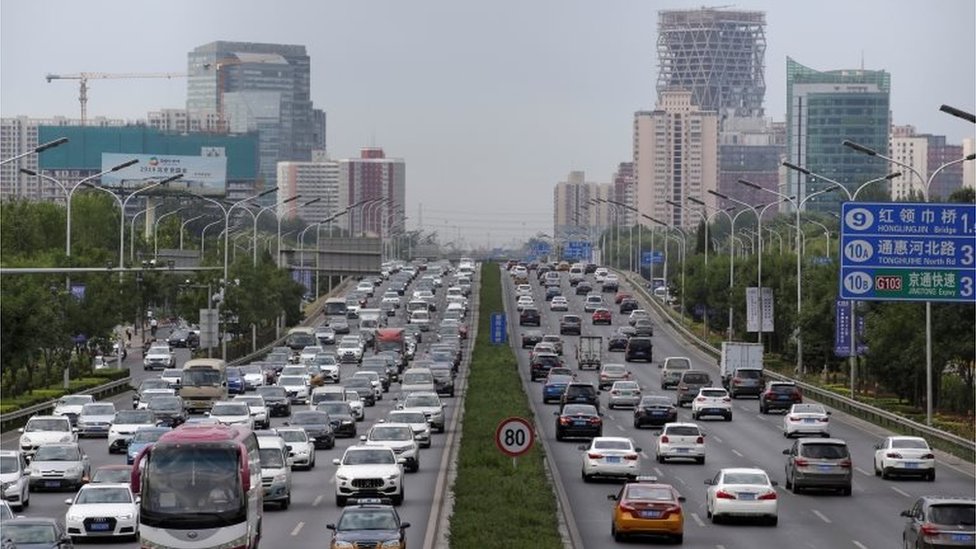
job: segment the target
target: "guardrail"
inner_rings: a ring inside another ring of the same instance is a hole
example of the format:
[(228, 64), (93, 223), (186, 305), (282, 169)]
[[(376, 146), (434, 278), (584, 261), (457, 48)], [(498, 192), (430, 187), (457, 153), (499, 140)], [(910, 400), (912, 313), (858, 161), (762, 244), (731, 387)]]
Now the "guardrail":
[[(771, 379), (794, 382), (807, 395), (821, 403), (890, 430), (911, 436), (918, 436), (926, 438), (932, 446), (969, 462), (976, 460), (976, 442), (959, 436), (912, 420), (899, 415), (855, 400), (772, 371), (766, 371), (765, 375)], [(705, 352), (717, 358), (721, 356), (720, 350), (697, 336), (673, 318), (673, 313), (645, 289), (645, 281), (634, 273), (617, 271), (630, 282), (632, 287), (644, 297), (686, 340)]]

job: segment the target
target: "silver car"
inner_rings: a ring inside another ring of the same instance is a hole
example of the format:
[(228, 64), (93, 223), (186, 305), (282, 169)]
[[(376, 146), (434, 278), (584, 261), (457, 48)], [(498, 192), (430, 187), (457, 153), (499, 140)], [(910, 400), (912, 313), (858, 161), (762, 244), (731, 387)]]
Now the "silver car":
[(115, 418), (116, 410), (114, 403), (108, 402), (88, 403), (83, 406), (77, 421), (78, 437), (90, 436), (97, 437), (107, 437)]
[(639, 403), (643, 394), (640, 387), (636, 381), (615, 381), (611, 387), (608, 400), (608, 406), (611, 410), (617, 407), (636, 407)]
[(2, 450), (0, 454), (0, 497), (18, 511), (29, 505), (30, 492), (29, 487), (29, 471), (25, 454), (19, 450)]
[(66, 487), (76, 490), (86, 483), (90, 474), (90, 460), (76, 441), (71, 443), (52, 443), (39, 446), (30, 464), (30, 473), (29, 482), (31, 491), (46, 489), (62, 489)]

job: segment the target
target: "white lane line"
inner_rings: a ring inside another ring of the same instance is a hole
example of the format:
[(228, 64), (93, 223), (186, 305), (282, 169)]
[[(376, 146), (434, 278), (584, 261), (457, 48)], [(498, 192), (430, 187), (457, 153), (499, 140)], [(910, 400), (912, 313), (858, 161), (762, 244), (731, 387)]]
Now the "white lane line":
[(645, 459), (650, 459), (648, 455), (643, 451), (641, 453), (640, 451), (640, 456)]
[(319, 494), (313, 501), (312, 506), (314, 507), (318, 505), (322, 501), (323, 497), (323, 495)]
[(716, 545), (716, 549), (726, 549), (724, 545)]
[(662, 477), (664, 476), (663, 472), (660, 468), (656, 467), (655, 466), (654, 470), (658, 477)]
[(692, 513), (690, 514), (693, 519), (698, 525), (700, 527), (704, 527), (705, 525), (701, 518), (696, 514), (698, 513)]
[(891, 489), (905, 497), (907, 497), (911, 498), (912, 496), (908, 493), (894, 486), (891, 486)]
[(760, 420), (761, 421), (765, 421), (766, 419), (763, 414), (760, 414), (756, 415), (756, 418)]
[(723, 440), (720, 438), (716, 436), (713, 436), (712, 439), (719, 443), (723, 443)]
[(618, 424), (615, 426), (622, 432), (626, 431), (625, 430), (625, 429), (622, 425)]
[(811, 512), (817, 516), (826, 523), (829, 524), (832, 522), (831, 520), (819, 511), (815, 509), (811, 509)]
[(855, 471), (856, 470), (860, 473), (866, 476), (872, 476), (872, 474), (860, 467), (855, 467)]
[(303, 527), (305, 523), (303, 522), (298, 522), (298, 523), (291, 533), (291, 536), (297, 536)]
[(732, 454), (733, 453), (737, 456), (741, 458), (742, 457), (744, 457), (743, 454), (735, 449), (731, 449)]
[(856, 540), (852, 540), (853, 545), (854, 545), (860, 549), (868, 549), (865, 545)]
[(685, 480), (683, 478), (679, 477), (677, 477), (677, 479), (680, 483), (685, 484), (686, 484)]

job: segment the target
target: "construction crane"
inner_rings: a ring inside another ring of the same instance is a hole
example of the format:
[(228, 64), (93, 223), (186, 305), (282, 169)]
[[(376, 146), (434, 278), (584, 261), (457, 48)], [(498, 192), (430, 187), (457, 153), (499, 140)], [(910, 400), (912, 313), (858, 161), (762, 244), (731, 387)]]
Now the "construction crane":
[(80, 86), (79, 97), (81, 117), (81, 126), (86, 125), (88, 96), (87, 95), (89, 79), (130, 79), (153, 78), (164, 78), (168, 79), (177, 78), (183, 78), (187, 77), (187, 73), (111, 73), (83, 72), (75, 74), (47, 74), (45, 78), (49, 83), (53, 80), (80, 80)]

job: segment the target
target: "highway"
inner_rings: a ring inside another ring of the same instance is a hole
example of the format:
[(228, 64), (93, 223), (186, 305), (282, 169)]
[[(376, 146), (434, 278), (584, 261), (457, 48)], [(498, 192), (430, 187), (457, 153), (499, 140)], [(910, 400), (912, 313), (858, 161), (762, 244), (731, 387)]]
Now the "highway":
[[(726, 549), (767, 547), (887, 549), (900, 546), (905, 519), (899, 516), (918, 496), (936, 494), (974, 497), (973, 470), (964, 471), (939, 460), (937, 481), (907, 480), (883, 480), (873, 475), (873, 445), (889, 432), (836, 411), (831, 415), (831, 436), (845, 440), (851, 449), (854, 466), (853, 496), (846, 497), (834, 492), (805, 492), (797, 496), (784, 488), (784, 450), (793, 444), (782, 435), (782, 414), (760, 415), (757, 400), (748, 398), (733, 400), (734, 421), (706, 418), (698, 422), (706, 433), (706, 464), (673, 462), (658, 464), (654, 458), (654, 429), (634, 429), (632, 409), (607, 409), (605, 394), (601, 396), (605, 436), (629, 436), (642, 448), (641, 471), (673, 486), (688, 499), (684, 504), (686, 547)], [(559, 405), (541, 403), (542, 381), (530, 382), (528, 350), (520, 347), (520, 333), (533, 327), (519, 327), (512, 278), (503, 274), (510, 339), (519, 362), (519, 370), (541, 429), (540, 440), (556, 465), (553, 481), (560, 482), (568, 498), (570, 532), (576, 532), (583, 548), (602, 548), (635, 543), (616, 544), (610, 534), (612, 503), (605, 496), (617, 493), (622, 484), (612, 481), (582, 482), (580, 440), (555, 441), (555, 412)], [(704, 481), (725, 467), (760, 467), (778, 482), (779, 526), (773, 527), (748, 522), (714, 525), (706, 518)], [(720, 386), (716, 360), (687, 344), (659, 318), (655, 317), (654, 363), (625, 363), (623, 354), (606, 352), (606, 338), (627, 320), (613, 303), (613, 293), (603, 294), (613, 314), (612, 326), (594, 326), (582, 306), (583, 296), (576, 296), (565, 272), (560, 285), (570, 304), (570, 312), (583, 316), (583, 334), (604, 336), (603, 362), (626, 364), (646, 394), (675, 394), (661, 389), (658, 362), (668, 356), (688, 356), (695, 368), (711, 371), (714, 385)], [(542, 333), (556, 335), (561, 312), (551, 312), (534, 272), (529, 272), (534, 301), (542, 313)], [(564, 336), (564, 362), (576, 371), (575, 354), (578, 336)], [(591, 370), (576, 373), (578, 379), (596, 384), (598, 372)], [(692, 421), (689, 407), (679, 409), (678, 421)], [(666, 544), (671, 542), (646, 537), (638, 543)], [(591, 273), (586, 280), (595, 282)]]
[[(338, 520), (341, 510), (336, 506), (333, 478), (336, 467), (332, 463), (332, 458), (340, 458), (345, 448), (357, 442), (358, 438), (338, 438), (334, 449), (316, 451), (316, 467), (309, 471), (294, 471), (291, 506), (282, 512), (275, 504), (265, 506), (262, 547), (297, 549), (327, 547), (332, 534), (324, 525)], [(463, 401), (462, 381), (467, 375), (467, 366), (470, 355), (470, 343), (466, 343), (462, 365), (456, 383), (458, 397), (442, 397), (446, 405), (446, 433), (433, 433), (432, 447), (421, 450), (421, 464), (418, 473), (404, 473), (405, 501), (398, 509), (402, 521), (412, 523), (406, 531), (409, 547), (423, 547), (430, 542), (436, 532), (428, 532), (438, 517), (432, 515), (433, 504), (442, 497), (434, 491), (444, 486), (447, 464), (444, 460), (447, 443), (458, 440), (454, 418)], [(73, 492), (31, 492), (31, 506), (18, 515), (56, 517), (63, 521), (67, 507), (63, 500), (73, 496)], [(109, 455), (106, 440), (102, 438), (80, 438), (81, 445), (90, 458), (93, 470), (100, 465), (125, 463), (125, 455)], [(375, 421), (385, 417), (394, 406), (399, 385), (394, 383), (375, 407), (366, 407), (366, 419), (358, 425), (358, 434), (364, 435)], [(144, 378), (157, 376), (158, 372), (145, 372), (141, 366), (141, 352), (130, 353), (127, 363), (132, 369), (133, 384), (137, 385)], [(473, 282), (466, 322), (472, 329), (472, 342), (477, 321), (477, 277)], [(118, 410), (131, 408), (132, 392), (128, 392), (111, 397)], [(138, 547), (137, 543), (105, 541), (85, 543), (85, 547)], [(18, 433), (3, 433), (2, 448), (16, 448)], [(432, 332), (425, 335), (415, 354), (419, 358), (436, 337)], [(405, 324), (404, 308), (400, 308), (396, 317), (389, 319), (389, 327)], [(376, 288), (368, 306), (377, 307), (386, 283)], [(433, 316), (439, 323), (439, 313), (445, 309), (444, 289), (437, 292), (438, 312)], [(341, 366), (341, 378), (352, 377), (357, 367), (354, 363)], [(182, 365), (190, 356), (186, 349), (177, 349), (177, 364)], [(282, 426), (288, 418), (272, 418), (272, 428)], [(404, 307), (412, 290), (412, 285), (404, 295)], [(349, 321), (354, 334), (357, 330), (357, 321)], [(293, 410), (300, 409), (304, 405), (293, 405)], [(165, 337), (166, 331), (160, 330), (160, 336)], [(448, 286), (446, 274), (444, 288)]]

